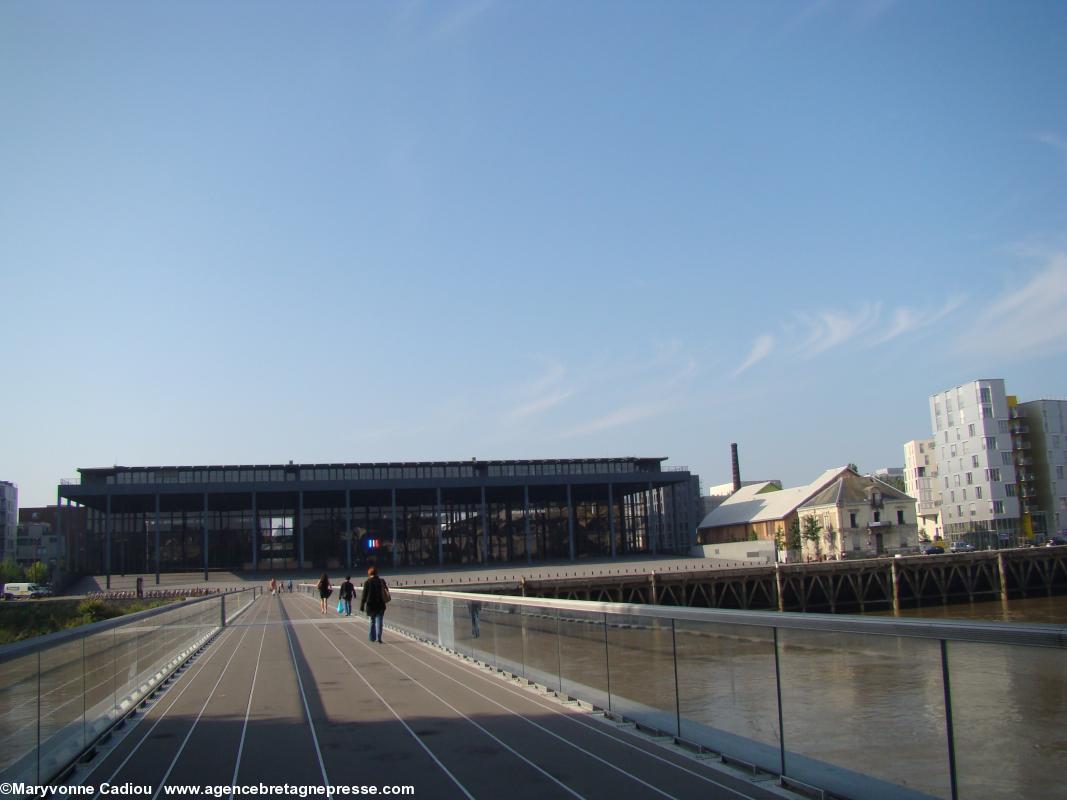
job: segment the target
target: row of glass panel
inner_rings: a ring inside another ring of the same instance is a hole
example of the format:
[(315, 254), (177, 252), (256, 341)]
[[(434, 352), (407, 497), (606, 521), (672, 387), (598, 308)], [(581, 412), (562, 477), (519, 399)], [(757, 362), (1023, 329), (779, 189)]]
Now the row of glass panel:
[(685, 740), (847, 797), (882, 798), (953, 797), (948, 727), (951, 718), (958, 793), (960, 798), (1063, 797), (1064, 731), (1067, 727), (1067, 655), (1063, 650), (720, 623), (710, 611), (708, 622), (552, 609), (396, 592), (386, 615), (386, 623), (478, 660)]
[(248, 607), (258, 590), (253, 589), (192, 603), (98, 632), (89, 631), (81, 637), (15, 657), (5, 657), (0, 649), (0, 781), (43, 784), (52, 779), (120, 717), (155, 683), (153, 678), (174, 665), (176, 657), (198, 646), (219, 628), (222, 614), (228, 621)]

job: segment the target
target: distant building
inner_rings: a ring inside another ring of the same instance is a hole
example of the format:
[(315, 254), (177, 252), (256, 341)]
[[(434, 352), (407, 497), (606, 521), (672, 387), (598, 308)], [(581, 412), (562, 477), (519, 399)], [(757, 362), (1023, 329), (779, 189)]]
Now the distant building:
[(803, 540), (800, 555), (804, 559), (857, 557), (912, 550), (918, 542), (914, 500), (898, 490), (870, 476), (860, 476), (847, 466), (825, 471), (808, 485), (782, 489), (769, 482), (745, 487), (730, 496), (702, 522), (698, 530), (698, 543), (705, 544), (752, 540), (773, 540), (778, 533), (785, 541), (794, 525), (802, 527), (805, 517), (816, 517), (822, 528), (818, 543)]
[(802, 524), (807, 517), (815, 517), (821, 525), (820, 538), (815, 541), (803, 540), (802, 555), (805, 559), (827, 558), (832, 559), (853, 558), (912, 552), (919, 546), (915, 499), (875, 477), (859, 475), (847, 468), (821, 491), (803, 503), (797, 510)]
[(941, 525), (944, 538), (950, 542), (965, 539), (980, 547), (1010, 546), (1017, 540), (1022, 532), (1011, 424), (1013, 399), (1006, 395), (1003, 379), (981, 379), (932, 395), (929, 400), (932, 428), (934, 434), (939, 485)]
[(257, 570), (334, 570), (369, 564), (403, 566), (572, 561), (637, 554), (688, 553), (694, 542), (698, 498), (689, 496), (699, 482), (685, 467), (663, 467), (664, 458), (609, 458), (540, 460), (125, 467), (79, 469), (81, 483), (60, 485), (59, 497), (86, 510), (88, 530), (79, 570), (100, 574), (153, 572), (158, 559), (161, 571), (200, 569)]
[(17, 548), (17, 522), (18, 492), (17, 487), (14, 483), (6, 481), (0, 481), (0, 561), (10, 556), (14, 558)]
[(904, 455), (905, 461), (904, 476), (907, 494), (917, 501), (917, 522), (921, 538), (932, 541), (941, 538), (940, 515), (940, 493), (937, 487), (938, 474), (935, 443), (933, 438), (909, 441), (904, 446)]
[(701, 521), (697, 534), (698, 544), (713, 544), (751, 540), (774, 541), (777, 532), (786, 537), (794, 520), (798, 520), (797, 510), (802, 504), (832, 483), (848, 467), (838, 467), (825, 472), (808, 485), (784, 489), (774, 482), (768, 481), (747, 485), (732, 494)]
[(88, 514), (86, 509), (72, 506), (51, 506), (20, 508), (18, 512), (19, 530), (19, 561), (38, 560), (75, 572), (79, 571), (79, 564), (84, 560), (85, 538)]
[[(735, 492), (734, 484), (730, 482), (709, 487), (707, 494), (702, 496), (702, 506), (703, 512), (701, 520), (709, 514)], [(740, 481), (741, 488), (770, 483), (781, 489), (781, 480), (757, 480), (755, 481)]]
[(1030, 517), (1033, 533), (1042, 538), (1067, 531), (1067, 426), (1067, 400), (1040, 399), (1017, 404), (1013, 410), (1010, 426), (1015, 451), (1020, 502), (1024, 518)]

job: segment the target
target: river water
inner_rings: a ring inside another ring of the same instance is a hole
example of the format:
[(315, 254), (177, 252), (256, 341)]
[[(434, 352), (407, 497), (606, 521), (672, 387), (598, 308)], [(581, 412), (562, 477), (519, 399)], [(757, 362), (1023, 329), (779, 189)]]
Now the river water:
[[(1026, 622), (1060, 624), (1067, 624), (1067, 596), (1012, 599), (1006, 601), (987, 601), (975, 603), (905, 609), (894, 616), (940, 619), (986, 620), (1000, 620), (1008, 622)], [(875, 616), (893, 616), (892, 612), (877, 612), (868, 615)]]

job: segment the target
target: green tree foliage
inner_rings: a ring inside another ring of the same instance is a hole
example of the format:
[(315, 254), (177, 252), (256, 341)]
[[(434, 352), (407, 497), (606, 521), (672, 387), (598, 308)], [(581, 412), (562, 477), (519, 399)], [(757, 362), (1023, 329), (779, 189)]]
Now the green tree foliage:
[(788, 539), (788, 546), (790, 550), (800, 551), (802, 545), (802, 541), (800, 525), (798, 518), (794, 517), (790, 524)]
[(803, 518), (803, 526), (801, 534), (804, 540), (812, 542), (817, 555), (821, 555), (821, 540), (822, 524), (815, 515), (809, 515)]
[(43, 583), (47, 580), (49, 573), (49, 569), (42, 561), (36, 561), (31, 566), (26, 569), (26, 577), (28, 581), (35, 583)]
[(855, 463), (851, 462), (846, 466), (850, 469), (858, 474), (861, 474), (858, 467)]
[(15, 582), (22, 581), (24, 577), (24, 573), (22, 567), (17, 564), (13, 557), (9, 556), (0, 564), (0, 578), (5, 582)]

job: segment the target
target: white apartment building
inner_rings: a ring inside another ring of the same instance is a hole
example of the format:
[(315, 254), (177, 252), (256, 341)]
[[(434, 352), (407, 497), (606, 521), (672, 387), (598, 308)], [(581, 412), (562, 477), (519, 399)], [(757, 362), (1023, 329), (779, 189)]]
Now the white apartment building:
[(1016, 491), (1016, 479), (1011, 430), (1011, 413), (1003, 379), (981, 379), (932, 395), (929, 401), (938, 474), (942, 535), (949, 543), (964, 538), (980, 547), (1008, 546), (1014, 543), (1020, 533), (1020, 506)]
[(17, 486), (13, 483), (6, 481), (0, 481), (0, 561), (9, 556), (14, 557), (17, 549), (17, 518), (18, 496)]
[(940, 494), (937, 483), (938, 474), (935, 438), (908, 441), (904, 446), (904, 477), (908, 495), (917, 500), (917, 523), (921, 538), (932, 541), (941, 538), (940, 513)]
[(1067, 400), (1043, 399), (1016, 404), (1011, 425), (1017, 448), (1016, 459), (1019, 469), (1019, 490), (1023, 513), (1031, 515), (1034, 533), (1043, 538), (1065, 532), (1067, 528), (1067, 440)]

